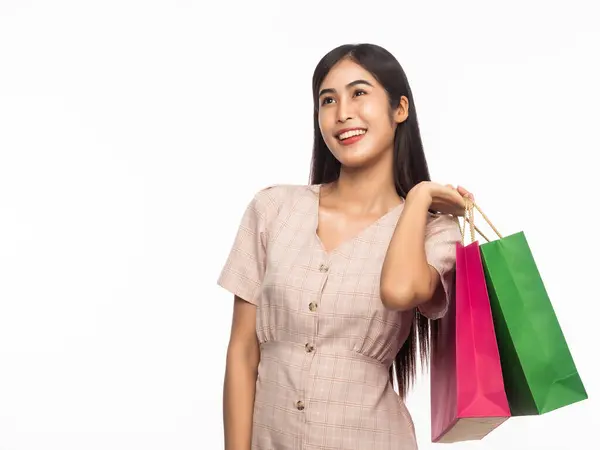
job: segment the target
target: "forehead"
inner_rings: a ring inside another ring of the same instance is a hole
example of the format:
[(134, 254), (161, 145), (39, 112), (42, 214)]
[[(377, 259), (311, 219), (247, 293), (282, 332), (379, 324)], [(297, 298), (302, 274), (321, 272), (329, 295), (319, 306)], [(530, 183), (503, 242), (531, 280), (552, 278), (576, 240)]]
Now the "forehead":
[(350, 82), (361, 79), (371, 82), (374, 86), (379, 84), (372, 74), (360, 65), (349, 59), (344, 59), (333, 66), (332, 68), (324, 79), (320, 87), (321, 89), (326, 88), (342, 89), (344, 87)]

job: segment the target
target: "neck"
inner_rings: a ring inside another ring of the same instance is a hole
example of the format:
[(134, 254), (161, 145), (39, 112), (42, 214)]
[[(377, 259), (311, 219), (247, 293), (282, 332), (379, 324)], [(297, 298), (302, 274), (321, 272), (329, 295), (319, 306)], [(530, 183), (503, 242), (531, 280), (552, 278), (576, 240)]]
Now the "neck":
[[(379, 161), (379, 163), (372, 166), (355, 169), (342, 167), (340, 173), (340, 177), (332, 186), (332, 190), (339, 201), (347, 205), (349, 209), (362, 213), (383, 213), (396, 206), (402, 201), (401, 197), (397, 194), (395, 187), (393, 173), (391, 169), (393, 161)], [(392, 159), (392, 152), (389, 152), (389, 158), (384, 159)]]

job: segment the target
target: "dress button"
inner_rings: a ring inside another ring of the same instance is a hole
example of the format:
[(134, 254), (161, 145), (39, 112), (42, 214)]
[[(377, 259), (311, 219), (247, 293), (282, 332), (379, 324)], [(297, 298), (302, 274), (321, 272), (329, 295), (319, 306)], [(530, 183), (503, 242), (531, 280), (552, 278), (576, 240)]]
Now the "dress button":
[(317, 304), (315, 302), (311, 302), (309, 305), (309, 310), (312, 312), (316, 311), (317, 307)]
[(296, 402), (296, 408), (301, 411), (304, 410), (304, 403), (300, 400)]
[(328, 271), (328, 267), (324, 264), (322, 264), (319, 266), (319, 270), (322, 272), (326, 272)]
[(310, 352), (314, 351), (315, 346), (309, 343), (307, 343), (306, 342), (305, 347), (306, 352), (310, 353)]

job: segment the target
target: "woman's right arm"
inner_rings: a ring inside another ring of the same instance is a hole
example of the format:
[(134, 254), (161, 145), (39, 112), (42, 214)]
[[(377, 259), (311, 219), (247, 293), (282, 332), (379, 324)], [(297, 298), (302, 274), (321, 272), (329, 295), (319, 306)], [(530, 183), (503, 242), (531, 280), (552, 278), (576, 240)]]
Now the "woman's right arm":
[(227, 352), (226, 366), (223, 395), (223, 415), (225, 446), (225, 450), (251, 450), (252, 425), (255, 390), (260, 353), (259, 345), (256, 333), (256, 306), (235, 295), (230, 339)]

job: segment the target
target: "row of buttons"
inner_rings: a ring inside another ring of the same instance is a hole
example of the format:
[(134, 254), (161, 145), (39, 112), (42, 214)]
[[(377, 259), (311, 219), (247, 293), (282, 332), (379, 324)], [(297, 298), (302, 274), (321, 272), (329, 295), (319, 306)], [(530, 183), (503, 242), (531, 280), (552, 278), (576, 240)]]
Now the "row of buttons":
[[(308, 343), (305, 344), (305, 349), (307, 353), (312, 353), (315, 349), (315, 345)], [(302, 400), (298, 400), (296, 403), (297, 410), (302, 411), (305, 409), (304, 403)], [(315, 312), (317, 309), (318, 303), (312, 302), (308, 305), (310, 312)], [(330, 268), (324, 264), (320, 264), (319, 269), (320, 272), (327, 272)]]

